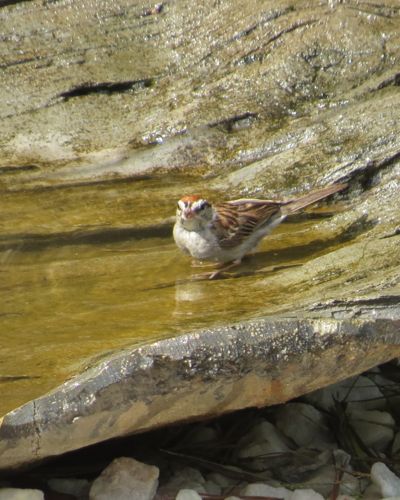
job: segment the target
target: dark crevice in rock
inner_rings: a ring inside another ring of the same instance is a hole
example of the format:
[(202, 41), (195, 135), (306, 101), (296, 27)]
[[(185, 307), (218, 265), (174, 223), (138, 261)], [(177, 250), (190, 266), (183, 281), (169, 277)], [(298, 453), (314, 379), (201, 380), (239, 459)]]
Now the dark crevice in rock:
[(97, 229), (90, 231), (74, 231), (58, 233), (54, 233), (50, 235), (38, 234), (19, 234), (9, 235), (0, 239), (0, 251), (9, 250), (16, 250), (23, 252), (38, 250), (49, 247), (55, 247), (73, 245), (114, 243), (134, 239), (136, 240), (150, 238), (167, 238), (171, 237), (172, 229), (172, 224), (164, 223), (138, 228), (134, 227), (116, 228)]
[[(0, 65), (0, 69), (6, 69), (10, 67), (16, 66), (29, 63), (36, 61), (43, 61), (49, 58), (45, 57), (37, 56), (35, 57), (31, 57), (5, 63), (1, 64)], [(30, 0), (24, 0), (27, 1), (32, 1)]]
[[(267, 24), (274, 20), (278, 19), (295, 10), (293, 6), (288, 6), (290, 7), (284, 9), (267, 13), (267, 15), (259, 21), (242, 30), (235, 34), (226, 42), (220, 43), (213, 47), (213, 50), (206, 53), (199, 61), (199, 63), (203, 62), (210, 58), (214, 55), (216, 51), (220, 50), (230, 44), (248, 36), (252, 33), (258, 29), (263, 28)], [(243, 56), (245, 58), (247, 57)]]
[(374, 164), (375, 168), (379, 169), (380, 168), (384, 168), (388, 166), (390, 166), (400, 160), (400, 151), (397, 152), (389, 156), (382, 159), (382, 160), (373, 161), (370, 163)]
[(81, 84), (67, 91), (61, 93), (56, 97), (60, 97), (66, 100), (76, 97), (86, 96), (92, 94), (103, 94), (122, 93), (134, 91), (141, 89), (152, 87), (155, 82), (155, 78), (145, 78), (145, 79), (122, 81), (123, 82), (96, 82), (92, 83), (90, 82)]
[(380, 90), (389, 86), (400, 86), (400, 72), (399, 72), (380, 83), (376, 89), (376, 90)]
[(291, 26), (280, 31), (276, 34), (268, 39), (267, 44), (267, 45), (275, 41), (284, 35), (292, 32), (298, 29), (306, 26), (310, 26), (316, 23), (318, 21), (314, 19), (310, 19), (310, 20), (301, 21), (293, 23)]
[(358, 5), (348, 5), (347, 8), (364, 14), (382, 17), (390, 19), (399, 16), (400, 9), (396, 7), (392, 6), (386, 6), (378, 3), (374, 4), (373, 3), (369, 3), (365, 5), (370, 9), (365, 8), (361, 8), (361, 6), (357, 4)]
[(316, 313), (318, 318), (327, 317), (338, 319), (342, 319), (351, 315), (352, 318), (370, 317), (372, 314), (376, 317), (388, 318), (392, 316), (394, 324), (400, 326), (400, 321), (395, 318), (400, 318), (400, 296), (396, 295), (384, 295), (378, 297), (354, 299), (345, 300), (337, 299), (324, 302), (315, 303), (308, 308), (308, 311)]
[(281, 30), (277, 33), (269, 38), (263, 46), (264, 47), (254, 49), (248, 52), (239, 59), (233, 62), (235, 65), (246, 64), (252, 63), (256, 61), (260, 61), (264, 59), (264, 55), (261, 51), (269, 45), (280, 38), (284, 35), (292, 32), (298, 29), (315, 24), (318, 21), (313, 19), (311, 20), (300, 21), (293, 24), (287, 28)]
[(381, 239), (385, 239), (394, 237), (400, 235), (400, 227), (397, 227), (392, 233), (382, 236)]
[(315, 310), (323, 309), (340, 306), (344, 306), (348, 307), (365, 305), (364, 306), (374, 307), (378, 305), (391, 305), (400, 306), (400, 296), (396, 295), (385, 295), (383, 296), (363, 299), (363, 298), (358, 299), (354, 299), (344, 300), (338, 299), (332, 300), (326, 303), (321, 303), (315, 304), (310, 307), (310, 310)]
[(345, 180), (350, 183), (358, 182), (361, 186), (364, 191), (369, 190), (375, 183), (376, 176), (379, 170), (389, 167), (398, 161), (400, 161), (400, 151), (397, 152), (380, 160), (373, 160), (369, 161), (365, 164), (360, 167), (355, 169), (343, 178), (337, 180), (341, 182)]
[(239, 40), (244, 37), (246, 37), (256, 30), (256, 29), (261, 28), (266, 24), (279, 18), (295, 10), (293, 6), (280, 10), (269, 13), (262, 19), (258, 22), (253, 24), (247, 28), (244, 29), (234, 35), (231, 41), (235, 41)]
[(208, 124), (209, 128), (220, 127), (224, 129), (228, 132), (232, 132), (235, 128), (242, 128), (251, 124), (254, 120), (258, 118), (258, 113), (246, 112), (241, 114), (237, 115), (224, 119)]

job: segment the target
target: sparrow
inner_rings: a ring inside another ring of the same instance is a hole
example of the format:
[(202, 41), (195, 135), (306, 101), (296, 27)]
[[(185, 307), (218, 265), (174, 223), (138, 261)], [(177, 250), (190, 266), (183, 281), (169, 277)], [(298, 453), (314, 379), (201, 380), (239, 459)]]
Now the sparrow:
[(207, 275), (211, 280), (224, 271), (234, 266), (239, 265), (243, 257), (257, 246), (260, 241), (291, 214), (304, 208), (346, 188), (348, 184), (338, 183), (309, 193), (300, 198), (283, 201), (256, 199), (239, 199), (212, 204), (200, 195), (190, 195), (182, 197), (178, 202), (176, 214), (176, 220), (173, 230), (173, 237), (178, 247), (185, 253), (198, 260), (215, 262), (223, 267)]

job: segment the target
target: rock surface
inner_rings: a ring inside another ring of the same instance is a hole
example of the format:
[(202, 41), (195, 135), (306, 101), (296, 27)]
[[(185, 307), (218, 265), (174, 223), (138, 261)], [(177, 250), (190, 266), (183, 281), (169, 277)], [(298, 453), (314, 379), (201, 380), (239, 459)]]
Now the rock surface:
[(250, 406), (263, 406), (283, 402), (374, 366), (384, 359), (388, 360), (400, 355), (400, 338), (399, 321), (385, 320), (334, 320), (330, 319), (308, 320), (266, 319), (198, 332), (120, 353), (89, 369), (80, 376), (69, 381), (53, 392), (27, 404), (5, 416), (0, 425), (0, 468), (11, 467), (68, 451), (107, 439), (153, 428), (175, 422), (211, 416)]
[[(0, 140), (0, 210), (6, 215), (0, 223), (0, 247), (4, 288), (2, 354), (4, 400), (12, 399), (17, 387), (23, 394), (14, 407), (77, 373), (89, 357), (146, 337), (149, 329), (156, 339), (209, 324), (204, 330), (115, 354), (50, 392), (5, 415), (0, 424), (0, 468), (14, 467), (103, 440), (187, 419), (207, 417), (245, 407), (279, 403), (357, 373), (399, 355), (400, 267), (400, 95), (399, 6), (397, 0), (375, 3), (291, 1), (205, 2), (195, 6), (188, 0), (161, 3), (157, 8), (131, 1), (51, 2), (35, 1), (5, 4), (0, 7), (2, 70), (0, 76), (2, 134)], [(288, 196), (336, 181), (349, 181), (349, 191), (331, 212), (303, 218), (299, 229), (275, 234), (234, 280), (211, 283), (184, 282), (189, 272), (183, 259), (176, 266), (174, 248), (159, 252), (170, 233), (174, 202), (183, 192), (202, 189), (212, 196)], [(132, 242), (138, 259), (130, 259), (131, 246), (110, 258), (108, 242)], [(152, 251), (139, 245), (150, 240)], [(109, 342), (120, 335), (119, 345)]]

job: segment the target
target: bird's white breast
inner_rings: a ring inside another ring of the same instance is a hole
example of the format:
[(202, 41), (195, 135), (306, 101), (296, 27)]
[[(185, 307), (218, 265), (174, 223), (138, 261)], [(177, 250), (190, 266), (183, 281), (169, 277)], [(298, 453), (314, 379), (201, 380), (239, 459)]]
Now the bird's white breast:
[(186, 253), (190, 254), (193, 257), (200, 260), (218, 260), (217, 252), (218, 254), (218, 244), (215, 235), (206, 227), (201, 233), (184, 228), (178, 220), (174, 226), (173, 235), (176, 243), (179, 248)]

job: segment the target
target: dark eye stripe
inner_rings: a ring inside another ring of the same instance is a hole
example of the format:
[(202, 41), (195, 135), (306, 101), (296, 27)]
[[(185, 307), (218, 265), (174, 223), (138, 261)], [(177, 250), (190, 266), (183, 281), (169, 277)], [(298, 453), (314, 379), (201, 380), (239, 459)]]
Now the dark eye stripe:
[(210, 206), (208, 202), (207, 201), (203, 201), (199, 207), (198, 206), (198, 210), (202, 210), (205, 209), (205, 208)]

